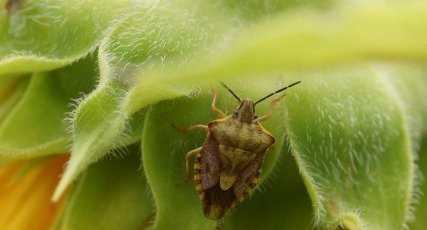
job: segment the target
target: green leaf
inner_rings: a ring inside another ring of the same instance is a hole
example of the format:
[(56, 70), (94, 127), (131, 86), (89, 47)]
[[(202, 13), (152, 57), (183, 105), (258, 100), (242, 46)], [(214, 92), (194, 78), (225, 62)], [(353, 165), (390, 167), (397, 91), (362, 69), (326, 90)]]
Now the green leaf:
[(101, 69), (101, 78), (115, 78), (120, 77), (122, 81), (131, 81), (131, 73), (141, 69), (145, 71), (153, 68), (159, 70), (171, 65), (185, 66), (198, 60), (208, 60), (220, 50), (225, 50), (224, 45), (236, 35), (236, 31), (242, 31), (244, 26), (268, 17), (272, 14), (277, 14), (298, 6), (329, 6), (330, 0), (316, 1), (310, 0), (285, 2), (273, 0), (262, 1), (256, 0), (243, 1), (239, 0), (231, 1), (226, 0), (213, 2), (205, 1), (196, 2), (185, 0), (176, 0), (174, 1), (156, 2), (136, 1), (131, 13), (126, 14), (125, 18), (119, 22), (115, 29), (103, 40), (100, 49), (100, 56), (102, 60)]
[[(118, 23), (117, 28), (103, 40), (100, 50), (100, 55), (105, 61), (105, 67), (108, 71), (103, 72), (110, 77), (122, 77), (124, 81), (128, 81), (132, 72), (137, 70), (160, 69), (172, 64), (180, 66), (186, 65), (200, 59), (204, 60), (210, 59), (212, 55), (223, 49), (224, 44), (238, 31), (242, 30), (243, 26), (266, 17), (270, 14), (277, 13), (301, 4), (301, 2), (262, 1), (255, 0), (245, 1), (215, 1), (215, 5), (210, 2), (198, 2), (182, 0), (152, 3), (144, 1), (136, 1), (140, 4), (135, 4), (132, 13), (127, 14), (125, 19)], [(307, 0), (304, 5), (317, 5), (313, 1)]]
[(419, 164), (415, 171), (416, 172), (414, 184), (420, 188), (415, 187), (412, 208), (413, 213), (408, 219), (415, 222), (409, 224), (410, 229), (423, 229), (426, 225), (425, 220), (427, 216), (427, 208), (425, 196), (421, 195), (426, 193), (427, 187), (423, 179), (427, 177), (427, 140), (426, 136), (427, 132), (427, 103), (425, 99), (427, 96), (427, 76), (425, 69), (418, 70), (411, 68), (403, 68), (391, 68), (394, 71), (386, 70), (384, 74), (390, 75), (391, 82), (398, 93), (407, 118), (412, 143), (412, 149), (415, 154), (414, 156)]
[(71, 157), (59, 184), (53, 196), (53, 201), (57, 201), (70, 183), (91, 164), (106, 155), (110, 150), (121, 147), (126, 146), (139, 140), (143, 118), (143, 113), (137, 113), (129, 117), (122, 111), (122, 101), (126, 93), (127, 86), (115, 80), (105, 82), (101, 82), (93, 92), (79, 104), (71, 118), (72, 122), (71, 130), (73, 143), (71, 149)]
[[(17, 103), (11, 106), (10, 102), (3, 105), (9, 110), (0, 126), (0, 155), (16, 158), (33, 157), (49, 154), (58, 154), (68, 151), (67, 142), (68, 137), (65, 124), (64, 119), (71, 109), (72, 98), (77, 99), (82, 93), (87, 92), (91, 89), (94, 83), (94, 75), (93, 60), (86, 59), (69, 67), (48, 73), (41, 73), (33, 74), (24, 93), (17, 91), (17, 96), (11, 98), (11, 102)], [(20, 99), (17, 102), (15, 98)]]
[[(412, 229), (417, 230), (421, 230), (425, 228), (426, 225), (427, 227), (427, 199), (425, 195), (427, 191), (427, 183), (422, 183), (420, 187), (421, 195), (415, 210), (414, 215), (415, 221), (409, 225), (411, 230)], [(419, 167), (422, 178), (426, 178), (427, 176), (427, 137), (425, 136), (422, 142), (422, 143), (419, 154)]]
[[(105, 1), (101, 4), (97, 1), (88, 1), (38, 0), (16, 0), (1, 0), (0, 4), (3, 8), (0, 12), (0, 74), (42, 71), (49, 70), (67, 65), (72, 62), (82, 58), (90, 52), (95, 50), (99, 43), (115, 20), (120, 17), (128, 5), (131, 1), (126, 0), (116, 1), (113, 0)], [(13, 4), (5, 9), (3, 7), (7, 4)]]
[[(66, 136), (65, 127), (62, 121), (66, 112), (67, 101), (59, 100), (55, 96), (60, 96), (61, 92), (56, 91), (57, 88), (53, 87), (56, 82), (50, 80), (57, 80), (44, 74), (34, 74), (25, 94), (20, 101), (12, 110), (5, 119), (0, 127), (0, 147), (2, 155), (19, 157), (33, 157), (51, 153), (62, 153), (66, 151)], [(63, 106), (58, 107), (61, 103)]]
[[(414, 68), (413, 66), (395, 66), (387, 68), (383, 67), (379, 73), (388, 77), (395, 92), (397, 93), (402, 106), (408, 121), (408, 126), (410, 131), (411, 139), (414, 144), (419, 144), (423, 134), (427, 134), (427, 101), (424, 99), (427, 98), (427, 73), (425, 69)], [(418, 152), (418, 145), (414, 145), (414, 152)]]
[(152, 202), (146, 186), (144, 178), (140, 176), (140, 170), (139, 150), (137, 145), (126, 149), (126, 156), (119, 158), (108, 158), (94, 164), (87, 169), (77, 183), (73, 186), (68, 195), (59, 218), (53, 229), (100, 229), (104, 230), (123, 229), (138, 229), (147, 227), (153, 213)]
[(242, 21), (246, 20), (250, 21), (257, 20), (273, 15), (282, 13), (286, 11), (291, 11), (299, 8), (320, 9), (327, 9), (333, 6), (333, 1), (327, 0), (292, 0), (288, 1), (272, 0), (224, 0), (220, 1), (215, 1), (216, 5), (220, 2), (222, 3), (221, 8), (227, 9), (228, 13), (237, 17)]
[[(190, 68), (172, 66), (166, 71), (160, 70), (144, 71), (136, 76), (141, 83), (135, 87), (143, 87), (146, 83), (157, 82), (187, 82), (195, 81), (208, 84), (217, 79), (226, 79), (232, 77), (244, 77), (256, 74), (268, 74), (293, 70), (298, 71), (315, 70), (333, 65), (344, 65), (376, 60), (424, 61), (427, 56), (427, 44), (427, 19), (424, 13), (427, 9), (427, 4), (420, 2), (407, 1), (403, 3), (395, 3), (384, 6), (375, 4), (351, 8), (347, 7), (338, 7), (332, 15), (316, 10), (302, 10), (275, 16), (268, 20), (261, 20), (249, 27), (244, 31), (239, 31), (228, 44), (228, 49), (211, 56), (209, 60), (202, 59), (199, 63), (192, 64)], [(377, 32), (380, 27), (382, 32)]]
[(298, 94), (290, 94), (285, 103), (289, 111), (284, 117), (292, 151), (311, 197), (317, 222), (322, 226), (333, 228), (340, 226), (349, 229), (399, 229), (405, 226), (409, 213), (413, 190), (414, 172), (414, 161), (407, 121), (396, 92), (392, 90), (388, 78), (378, 75), (372, 71), (347, 71), (336, 73), (324, 73), (320, 76), (305, 77), (303, 86), (299, 87)]
[(6, 76), (2, 76), (0, 79), (1, 83), (0, 94), (0, 125), (7, 116), (7, 115), (18, 102), (21, 98), (25, 91), (28, 86), (29, 81), (29, 77)]
[(100, 48), (99, 54), (102, 61), (101, 68), (106, 71), (101, 71), (101, 78), (119, 78), (124, 82), (133, 82), (132, 73), (137, 70), (147, 70), (152, 68), (161, 69), (172, 63), (179, 65), (187, 64), (198, 57), (206, 55), (207, 47), (211, 47), (219, 38), (219, 32), (223, 32), (231, 29), (228, 18), (221, 19), (216, 13), (223, 15), (219, 7), (212, 7), (206, 11), (207, 4), (202, 2), (181, 1), (175, 1), (152, 3), (141, 1), (135, 4), (133, 11), (127, 15), (103, 41)]

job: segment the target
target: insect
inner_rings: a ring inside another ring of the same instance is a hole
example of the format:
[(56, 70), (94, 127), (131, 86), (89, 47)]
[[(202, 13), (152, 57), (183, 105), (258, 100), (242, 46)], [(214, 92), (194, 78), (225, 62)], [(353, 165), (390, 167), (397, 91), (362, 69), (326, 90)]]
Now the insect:
[(228, 210), (233, 210), (236, 204), (242, 202), (246, 197), (250, 195), (254, 187), (260, 183), (260, 174), (265, 155), (268, 150), (275, 142), (274, 138), (260, 123), (271, 117), (275, 104), (286, 95), (284, 94), (272, 101), (267, 114), (263, 116), (259, 117), (255, 114), (255, 106), (259, 103), (272, 96), (300, 83), (302, 81), (297, 81), (270, 94), (254, 102), (248, 99), (243, 100), (238, 96), (228, 87), (224, 83), (220, 83), (238, 100), (239, 104), (237, 109), (233, 114), (228, 116), (215, 106), (218, 95), (216, 91), (212, 90), (213, 97), (211, 105), (213, 112), (217, 115), (218, 119), (212, 121), (207, 125), (194, 125), (187, 128), (176, 128), (181, 131), (186, 132), (192, 130), (202, 130), (207, 132), (207, 136), (202, 147), (192, 150), (185, 154), (185, 163), (186, 175), (179, 185), (191, 179), (190, 168), (190, 159), (195, 156), (194, 171), (194, 176), (195, 186), (203, 205), (203, 210), (204, 214), (208, 219), (217, 220), (221, 219)]

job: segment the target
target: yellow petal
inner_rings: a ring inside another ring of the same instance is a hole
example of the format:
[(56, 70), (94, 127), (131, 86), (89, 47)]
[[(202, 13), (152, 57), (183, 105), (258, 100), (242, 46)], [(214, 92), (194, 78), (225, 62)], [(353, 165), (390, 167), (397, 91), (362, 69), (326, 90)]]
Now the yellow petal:
[(5, 230), (21, 230), (26, 229), (41, 230), (48, 229), (53, 222), (56, 215), (61, 206), (61, 202), (52, 206), (50, 199), (62, 173), (64, 165), (68, 158), (68, 154), (47, 161), (36, 166), (21, 174), (25, 163), (24, 161), (14, 163), (0, 169), (0, 229)]

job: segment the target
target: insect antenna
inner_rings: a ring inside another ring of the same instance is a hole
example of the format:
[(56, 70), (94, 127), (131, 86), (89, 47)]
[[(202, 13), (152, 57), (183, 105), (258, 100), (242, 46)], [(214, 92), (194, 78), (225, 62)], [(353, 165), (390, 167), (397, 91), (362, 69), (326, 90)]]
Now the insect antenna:
[(241, 100), (229, 87), (222, 82), (219, 83), (228, 90), (240, 103), (241, 101)]
[(296, 81), (298, 82), (295, 82), (291, 84), (276, 91), (262, 98), (255, 102), (255, 105), (272, 96), (283, 91), (300, 83), (302, 82), (300, 81)]

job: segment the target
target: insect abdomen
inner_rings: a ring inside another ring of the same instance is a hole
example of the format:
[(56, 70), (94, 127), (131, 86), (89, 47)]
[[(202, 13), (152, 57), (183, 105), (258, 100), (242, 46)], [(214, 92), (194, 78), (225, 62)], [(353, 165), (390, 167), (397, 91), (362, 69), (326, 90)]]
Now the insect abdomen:
[(224, 191), (220, 188), (218, 184), (213, 187), (209, 189), (205, 192), (203, 203), (203, 207), (204, 215), (208, 218), (213, 220), (217, 220), (223, 216), (227, 210), (228, 210), (232, 207), (236, 200), (235, 194), (232, 189)]
[(227, 210), (229, 210), (236, 200), (233, 190), (223, 191), (219, 186), (219, 158), (216, 164), (208, 160), (214, 158), (218, 155), (218, 145), (216, 141), (208, 137), (202, 152), (197, 155), (194, 165), (194, 176), (195, 186), (200, 198), (203, 203), (203, 210), (204, 214), (208, 219), (217, 220), (223, 216)]

